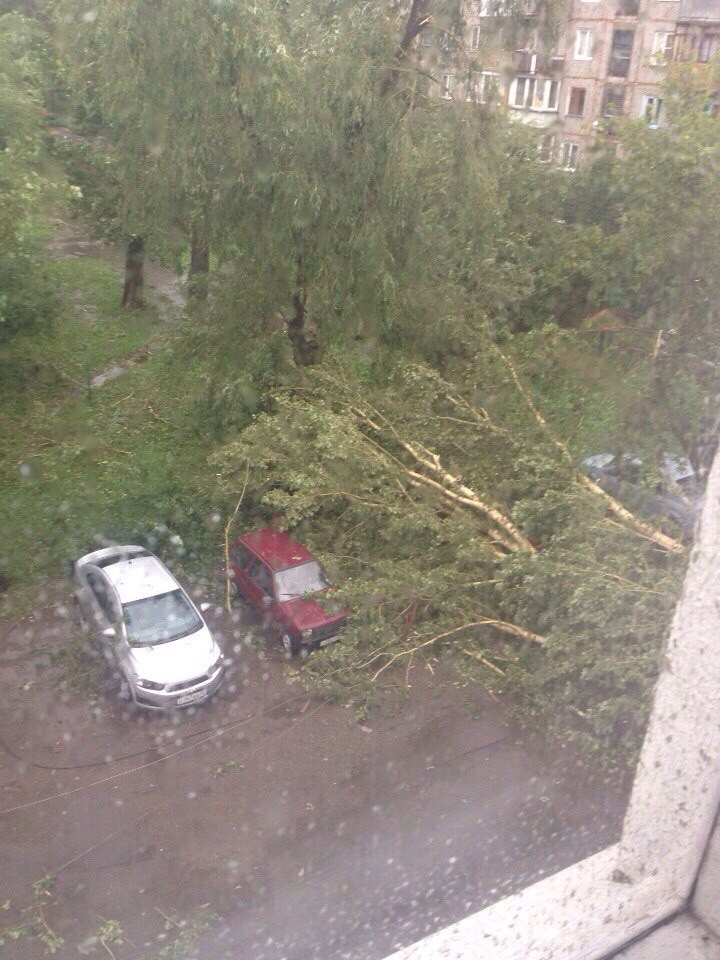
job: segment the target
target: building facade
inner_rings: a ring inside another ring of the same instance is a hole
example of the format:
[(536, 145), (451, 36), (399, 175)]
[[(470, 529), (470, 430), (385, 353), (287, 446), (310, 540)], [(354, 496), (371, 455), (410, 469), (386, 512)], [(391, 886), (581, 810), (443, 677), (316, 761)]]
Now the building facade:
[(504, 106), (514, 118), (539, 128), (541, 157), (571, 171), (576, 168), (583, 155), (591, 151), (599, 136), (612, 137), (614, 117), (644, 118), (651, 127), (665, 123), (663, 88), (667, 65), (672, 59), (695, 62), (701, 70), (720, 50), (720, 0), (572, 0), (554, 42), (547, 41), (543, 22), (529, 7), (506, 14), (498, 0), (481, 0), (467, 3), (458, 38), (451, 25), (436, 24), (421, 39), (419, 56), (437, 77), (440, 97)]

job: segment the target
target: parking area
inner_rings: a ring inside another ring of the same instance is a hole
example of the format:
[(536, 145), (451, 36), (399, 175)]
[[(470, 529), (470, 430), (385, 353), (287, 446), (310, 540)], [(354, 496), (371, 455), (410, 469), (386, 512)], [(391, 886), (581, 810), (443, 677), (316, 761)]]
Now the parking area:
[[(2, 836), (0, 900), (11, 901), (1, 922), (16, 926), (39, 917), (62, 942), (55, 956), (107, 956), (106, 945), (118, 960), (178, 956), (265, 960), (383, 956), (396, 944), (413, 939), (609, 843), (620, 829), (623, 787), (519, 735), (506, 718), (505, 707), (478, 688), (460, 685), (450, 659), (408, 671), (408, 687), (382, 700), (362, 723), (340, 705), (311, 699), (291, 676), (280, 645), (258, 642), (257, 625), (215, 608), (208, 613), (209, 624), (232, 661), (224, 686), (210, 703), (165, 716), (146, 715), (123, 704), (103, 681), (103, 664), (78, 677), (78, 631), (71, 617), (68, 584), (55, 584), (40, 601), (33, 616), (2, 624), (0, 817)], [(25, 933), (10, 944), (14, 956), (36, 960), (45, 947)]]

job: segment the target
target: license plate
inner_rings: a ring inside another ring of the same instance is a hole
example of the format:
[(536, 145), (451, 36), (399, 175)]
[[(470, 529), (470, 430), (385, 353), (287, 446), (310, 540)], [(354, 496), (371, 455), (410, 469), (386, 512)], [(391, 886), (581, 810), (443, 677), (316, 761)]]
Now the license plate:
[(201, 699), (205, 696), (206, 690), (198, 690), (198, 691), (178, 697), (177, 701), (177, 705), (185, 705)]
[(323, 640), (319, 643), (319, 647), (323, 647), (335, 642), (340, 639), (340, 635), (336, 633), (336, 635), (329, 638)]

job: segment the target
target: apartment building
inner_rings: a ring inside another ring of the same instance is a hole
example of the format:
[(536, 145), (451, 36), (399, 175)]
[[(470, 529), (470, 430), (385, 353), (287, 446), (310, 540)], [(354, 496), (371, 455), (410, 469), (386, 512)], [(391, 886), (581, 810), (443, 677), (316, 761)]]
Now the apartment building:
[(541, 157), (573, 171), (583, 157), (602, 138), (613, 137), (613, 119), (622, 116), (643, 118), (653, 127), (665, 122), (662, 87), (667, 63), (674, 58), (706, 64), (720, 49), (720, 0), (572, 0), (555, 42), (548, 44), (542, 24), (530, 6), (508, 16), (499, 0), (481, 0), (466, 4), (460, 37), (450, 43), (451, 27), (439, 25), (423, 37), (420, 55), (426, 62), (433, 59), (431, 51), (439, 35), (440, 45), (433, 63), (438, 76), (440, 97), (502, 105), (518, 120), (538, 127)]

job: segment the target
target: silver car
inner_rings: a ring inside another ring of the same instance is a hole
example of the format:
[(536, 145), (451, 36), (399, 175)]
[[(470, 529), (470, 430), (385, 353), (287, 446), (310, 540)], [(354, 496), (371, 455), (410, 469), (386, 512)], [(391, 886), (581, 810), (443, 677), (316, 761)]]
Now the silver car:
[(73, 568), (75, 596), (83, 618), (92, 633), (104, 643), (106, 653), (119, 670), (121, 695), (147, 709), (162, 710), (196, 704), (209, 698), (219, 687), (223, 678), (223, 654), (193, 602), (160, 560), (141, 546), (116, 546), (89, 553), (76, 561)]

